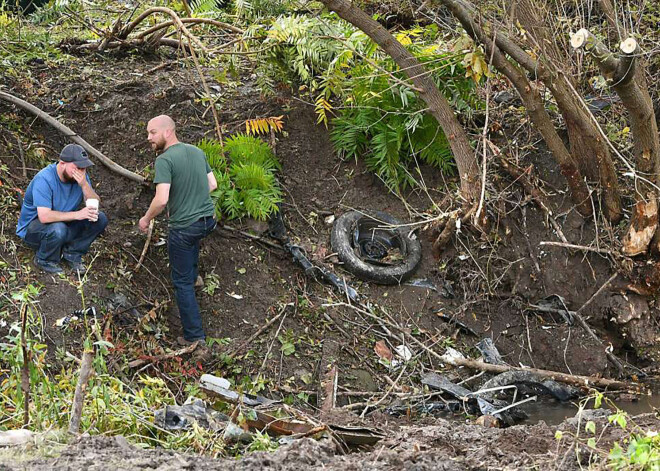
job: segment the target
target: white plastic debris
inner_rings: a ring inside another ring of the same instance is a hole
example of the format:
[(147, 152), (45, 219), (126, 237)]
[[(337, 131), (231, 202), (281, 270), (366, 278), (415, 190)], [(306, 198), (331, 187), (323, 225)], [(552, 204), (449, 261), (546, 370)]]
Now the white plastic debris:
[(231, 383), (227, 379), (208, 374), (203, 374), (200, 379), (200, 383), (210, 384), (221, 387), (227, 389), (231, 389)]
[(57, 319), (54, 325), (59, 328), (66, 327), (69, 323), (74, 322), (79, 320), (80, 319), (76, 316), (72, 316), (68, 315), (61, 318)]
[(406, 362), (412, 359), (413, 355), (411, 351), (407, 346), (403, 345), (400, 345), (395, 348), (395, 353), (400, 357)]
[(333, 224), (335, 220), (335, 216), (333, 215), (329, 215), (331, 216), (327, 216), (324, 220), (327, 225), (331, 225)]
[(449, 363), (451, 362), (451, 360), (465, 359), (464, 355), (462, 353), (455, 349), (451, 347), (447, 347), (446, 351), (444, 355), (442, 355), (443, 360)]

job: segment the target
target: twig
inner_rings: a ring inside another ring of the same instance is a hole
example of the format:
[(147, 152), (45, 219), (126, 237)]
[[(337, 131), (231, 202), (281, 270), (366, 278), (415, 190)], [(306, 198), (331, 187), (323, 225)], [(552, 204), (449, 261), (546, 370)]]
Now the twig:
[(284, 250), (282, 246), (267, 240), (265, 238), (251, 234), (247, 232), (243, 231), (227, 225), (222, 225), (220, 228), (228, 231), (237, 233), (247, 238), (257, 241), (275, 249)]
[[(480, 222), (480, 219), (485, 199), (488, 155), (487, 154), (487, 140), (490, 111), (490, 101), (488, 98), (490, 95), (491, 86), (490, 77), (487, 75), (486, 82), (486, 100), (485, 119), (482, 134), (482, 144), (483, 148), (481, 184), (481, 190), (480, 197), (474, 220), (478, 227), (484, 227), (486, 222), (486, 216), (485, 214)], [(492, 67), (495, 45), (496, 34), (494, 34), (489, 63), (489, 66)]]
[(118, 35), (119, 39), (126, 39), (132, 30), (147, 17), (155, 13), (163, 13), (171, 17), (173, 22), (177, 24), (177, 29), (183, 33), (183, 34), (188, 40), (205, 53), (207, 53), (205, 46), (193, 35), (189, 31), (185, 26), (177, 14), (171, 9), (164, 7), (153, 7), (146, 10), (141, 14), (132, 22), (124, 27)]
[(283, 315), (286, 308), (289, 304), (285, 304), (278, 314), (271, 319), (259, 329), (251, 336), (244, 342), (233, 350), (228, 356), (230, 357), (234, 357), (253, 341), (255, 339), (258, 337), (266, 330)]
[(594, 294), (590, 297), (588, 301), (581, 306), (574, 314), (578, 314), (582, 311), (594, 301), (594, 299), (612, 283), (618, 275), (618, 273), (614, 273)]
[(399, 381), (406, 370), (408, 364), (404, 364), (404, 366), (395, 381), (391, 385), (384, 395), (375, 403), (371, 406), (368, 402), (360, 415), (361, 420), (364, 417), (369, 408), (374, 408), (381, 404), (397, 386), (398, 381)]
[[(603, 345), (603, 341), (598, 337), (588, 325), (580, 313), (584, 309), (608, 286), (619, 274), (615, 273), (592, 295), (588, 301), (575, 312), (572, 315), (586, 332), (597, 342), (601, 345)], [(608, 346), (605, 351), (607, 357), (617, 369), (620, 376), (625, 375), (625, 369), (621, 360), (612, 353)]]
[[(214, 20), (203, 18), (180, 18), (181, 22), (185, 24), (206, 24), (214, 26), (234, 32), (234, 33), (243, 34), (243, 30), (232, 25)], [(146, 30), (142, 31), (135, 35), (136, 38), (143, 38), (163, 28), (166, 28), (175, 25), (175, 21), (168, 21), (154, 25)]]
[[(221, 149), (224, 147), (221, 127), (215, 101), (212, 97), (210, 89), (205, 78), (196, 54), (192, 46), (193, 42), (190, 36), (188, 38), (190, 53), (204, 89), (209, 99), (212, 113), (216, 128), (216, 132)], [(207, 52), (205, 48), (201, 46), (203, 51)], [(183, 27), (182, 23), (179, 27)]]
[[(411, 341), (427, 352), (441, 361), (444, 361), (442, 356), (428, 347), (422, 342), (415, 337), (411, 335), (403, 328), (387, 320), (381, 318), (371, 313), (365, 308), (342, 302), (332, 303), (322, 304), (322, 307), (326, 307), (345, 306), (369, 317), (375, 320), (383, 327), (382, 324), (383, 323), (401, 332), (404, 337), (408, 337)], [(389, 333), (388, 335), (398, 341), (400, 339)], [(389, 332), (387, 328), (385, 332)]]
[(138, 272), (143, 262), (149, 247), (150, 242), (152, 237), (155, 219), (152, 219), (149, 224), (146, 240), (142, 252), (138, 261), (134, 269), (134, 273)]
[(286, 318), (286, 311), (284, 311), (284, 314), (272, 341), (267, 351), (261, 366), (257, 375), (257, 377), (261, 376), (261, 373), (265, 367), (266, 363), (268, 359), (273, 346), (277, 338), (282, 327), (283, 323)]
[(18, 148), (21, 161), (22, 165), (22, 175), (25, 179), (27, 176), (27, 172), (25, 158), (25, 154), (22, 145), (21, 140), (19, 135), (16, 136), (17, 140)]
[(146, 183), (145, 178), (119, 165), (107, 157), (88, 143), (72, 130), (48, 114), (31, 104), (19, 98), (7, 93), (0, 91), (0, 99), (14, 104), (33, 114), (55, 128), (67, 137), (84, 148), (91, 154), (96, 157), (107, 167), (111, 170), (125, 177), (142, 184)]
[(83, 410), (84, 398), (88, 380), (93, 372), (92, 366), (94, 357), (94, 351), (85, 351), (83, 354), (79, 377), (76, 387), (73, 400), (71, 417), (68, 432), (71, 434), (78, 434), (80, 426), (82, 411)]
[(623, 389), (629, 391), (640, 391), (640, 385), (631, 383), (627, 383), (615, 380), (591, 376), (571, 375), (554, 371), (544, 370), (532, 368), (523, 368), (506, 365), (499, 365), (491, 364), (475, 360), (462, 358), (456, 358), (448, 356), (444, 356), (443, 361), (448, 364), (455, 366), (463, 366), (474, 369), (495, 373), (503, 373), (509, 371), (521, 371), (533, 373), (542, 377), (554, 379), (556, 381), (581, 387), (597, 386), (603, 388), (612, 388)]
[(186, 347), (173, 352), (161, 355), (155, 356), (150, 356), (146, 358), (140, 358), (129, 362), (128, 367), (131, 368), (136, 368), (145, 365), (160, 361), (167, 360), (185, 354), (190, 353), (196, 349), (199, 342), (194, 342), (194, 343)]
[(142, 76), (150, 74), (163, 69), (166, 68), (174, 63), (174, 61), (168, 61), (170, 62), (166, 62), (159, 64), (159, 65), (152, 68), (141, 74)]
[(531, 166), (524, 170), (521, 169), (506, 158), (498, 147), (490, 141), (487, 141), (494, 154), (500, 158), (500, 162), (503, 168), (518, 182), (522, 185), (524, 189), (534, 202), (546, 215), (550, 223), (560, 239), (564, 244), (568, 242), (561, 228), (554, 217), (553, 213), (540, 190), (531, 182), (529, 178), (532, 168)]
[(601, 249), (585, 246), (572, 244), (568, 243), (551, 241), (541, 241), (538, 245), (545, 246), (554, 246), (561, 247), (578, 250), (587, 251), (609, 255), (613, 256), (617, 254), (611, 250), (605, 249)]
[(27, 305), (23, 305), (21, 311), (21, 347), (23, 358), (23, 363), (21, 373), (21, 386), (24, 396), (24, 426), (29, 423), (30, 386), (29, 365), (29, 359), (26, 339), (27, 319), (27, 314), (28, 310)]
[[(555, 313), (559, 314), (563, 316), (568, 315), (570, 318), (575, 319), (582, 329), (593, 339), (600, 345), (604, 345), (604, 343), (596, 334), (587, 323), (580, 313), (596, 299), (600, 293), (604, 291), (619, 274), (615, 273), (590, 297), (588, 301), (581, 306), (577, 311), (572, 311), (565, 309), (558, 309), (544, 306), (530, 305), (531, 308), (537, 311)], [(625, 368), (622, 361), (611, 352), (609, 347), (605, 349), (605, 353), (608, 359), (616, 368), (620, 376), (625, 375)]]

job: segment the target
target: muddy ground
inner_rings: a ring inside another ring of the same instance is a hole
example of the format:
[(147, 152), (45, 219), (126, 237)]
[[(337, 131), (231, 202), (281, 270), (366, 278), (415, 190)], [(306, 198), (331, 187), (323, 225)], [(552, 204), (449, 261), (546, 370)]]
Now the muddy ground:
[[(114, 469), (119, 470), (154, 469), (165, 471), (185, 469), (190, 470), (289, 470), (312, 469), (345, 470), (440, 470), (444, 471), (526, 469), (576, 470), (585, 468), (604, 469), (602, 452), (594, 452), (576, 441), (577, 419), (567, 420), (555, 428), (542, 423), (531, 426), (516, 426), (505, 429), (484, 428), (436, 418), (432, 423), (399, 426), (389, 431), (390, 436), (373, 449), (342, 454), (330, 439), (317, 440), (303, 438), (282, 446), (273, 453), (254, 452), (238, 460), (205, 457), (161, 450), (143, 450), (133, 447), (122, 437), (84, 437), (70, 446), (50, 446), (42, 444), (0, 454), (0, 469), (42, 470), (47, 468), (60, 471), (85, 469), (92, 470)], [(606, 451), (613, 442), (622, 439), (621, 430), (607, 425), (607, 419), (592, 417), (599, 432), (598, 448)], [(638, 418), (637, 425), (647, 428), (656, 428), (659, 420), (650, 413)], [(53, 457), (34, 458), (35, 451), (46, 450)], [(556, 437), (556, 430), (561, 430), (564, 435), (559, 441)]]
[[(236, 89), (218, 84), (222, 92), (221, 118), (229, 134), (242, 130), (245, 119), (283, 114), (286, 134), (278, 136), (277, 154), (283, 165), (280, 180), (285, 189), (284, 213), (292, 236), (312, 258), (346, 277), (366, 298), (385, 308), (394, 321), (468, 353), (480, 338), (491, 336), (506, 362), (576, 374), (611, 376), (604, 349), (577, 327), (568, 327), (558, 315), (524, 310), (549, 294), (561, 295), (570, 309), (580, 308), (612, 274), (609, 260), (601, 255), (540, 246), (538, 242), (558, 240), (543, 215), (505, 175), (494, 176), (490, 198), (501, 202), (488, 209), (492, 224), (488, 238), (464, 228), (437, 261), (430, 253), (434, 230), (420, 230), (424, 256), (416, 278), (428, 278), (444, 292), (409, 286), (380, 286), (353, 280), (331, 256), (329, 215), (337, 216), (351, 208), (387, 211), (407, 222), (412, 218), (403, 203), (359, 162), (337, 159), (325, 128), (316, 124), (313, 106), (289, 95), (264, 99), (248, 74)], [(232, 230), (219, 229), (203, 243), (200, 266), (208, 288), (199, 294), (207, 335), (239, 346), (282, 307), (290, 303), (279, 332), (294, 341), (296, 353), (286, 357), (273, 337), (277, 324), (248, 346), (255, 354), (239, 361), (245, 375), (258, 372), (266, 351), (272, 346), (272, 357), (264, 363), (273, 395), (313, 389), (324, 346), (336, 340), (340, 390), (384, 391), (394, 374), (379, 363), (372, 346), (383, 336), (374, 325), (343, 306), (321, 306), (344, 301), (328, 288), (308, 279), (283, 251), (247, 238)], [(129, 56), (85, 57), (64, 66), (30, 65), (31, 77), (3, 77), (12, 92), (51, 113), (112, 159), (133, 171), (147, 171), (155, 157), (146, 141), (146, 122), (157, 114), (169, 113), (178, 124), (180, 140), (193, 143), (214, 133), (210, 114), (195, 94), (201, 88), (192, 68), (167, 68), (143, 75), (161, 62), (158, 57)], [(237, 463), (187, 456), (181, 459), (191, 464), (172, 465), (170, 453), (129, 451), (109, 438), (90, 438), (68, 450), (53, 463), (43, 461), (24, 466), (33, 470), (52, 464), (60, 469), (101, 468), (112, 462), (119, 469), (153, 468), (166, 469), (224, 469), (230, 465), (238, 469), (298, 469), (304, 465), (356, 469), (494, 469), (560, 461), (553, 429), (542, 424), (495, 430), (439, 420), (431, 426), (395, 425), (392, 440), (363, 456), (337, 456), (324, 445), (307, 439), (270, 455), (254, 454)], [(141, 341), (144, 354), (155, 354), (172, 345), (179, 331), (168, 274), (165, 220), (160, 217), (142, 270), (133, 270), (146, 240), (137, 230), (137, 221), (148, 206), (153, 190), (142, 188), (97, 164), (90, 174), (110, 222), (104, 237), (95, 243), (87, 262), (93, 260), (84, 291), (86, 301), (119, 316), (107, 333), (118, 348), (114, 373), (130, 374), (118, 355), (125, 338)], [(4, 139), (0, 139), (0, 159), (10, 170), (3, 183), (20, 188), (68, 142), (65, 137), (21, 111), (0, 102)], [(54, 326), (56, 320), (81, 307), (81, 298), (72, 279), (59, 279), (32, 270), (22, 274), (27, 281), (44, 285), (38, 302), (45, 319), (50, 358), (56, 365), (64, 351), (80, 351), (81, 324), (64, 330)], [(647, 341), (633, 344), (628, 333), (617, 325), (611, 306), (637, 303), (636, 316), (652, 321), (655, 311), (646, 300), (620, 291), (607, 291), (582, 312), (594, 328), (622, 356), (644, 367), (653, 356), (653, 332), (643, 332)], [(566, 238), (572, 243), (589, 245), (595, 238), (594, 226), (572, 210), (562, 190), (564, 183), (548, 155), (538, 152), (521, 157), (521, 166), (533, 163), (548, 187)], [(414, 191), (404, 195), (407, 203), (422, 213), (446, 196), (447, 183), (454, 188), (456, 178), (422, 167), (428, 192)], [(29, 156), (27, 178), (22, 178), (19, 154), (8, 130), (18, 126)], [(429, 366), (418, 365), (396, 385), (402, 391), (420, 387), (419, 374)], [(221, 223), (267, 238), (264, 224), (246, 220)], [(13, 235), (19, 204), (14, 201), (2, 226), (3, 235)], [(461, 321), (477, 334), (466, 334), (436, 315), (440, 312)], [(28, 266), (32, 253), (15, 237), (10, 238), (18, 247), (18, 258)], [(139, 330), (125, 318), (128, 308), (142, 318)], [(228, 375), (213, 362), (196, 370)], [(0, 250), (2, 258), (14, 257), (7, 242)], [(124, 307), (111, 304), (119, 294), (127, 299)], [(442, 367), (430, 355), (425, 361), (435, 369)], [(451, 375), (466, 378), (471, 372), (457, 371)]]

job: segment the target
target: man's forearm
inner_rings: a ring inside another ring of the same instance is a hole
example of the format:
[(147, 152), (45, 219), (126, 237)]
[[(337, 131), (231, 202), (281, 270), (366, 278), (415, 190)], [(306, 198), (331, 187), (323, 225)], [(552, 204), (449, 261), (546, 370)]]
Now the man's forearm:
[(51, 210), (46, 213), (47, 214), (39, 215), (38, 216), (39, 221), (43, 224), (47, 224), (57, 222), (69, 222), (73, 221), (78, 220), (78, 212), (63, 212)]
[(89, 182), (85, 181), (85, 182), (81, 187), (85, 201), (90, 198), (100, 200), (99, 196), (98, 196), (89, 183)]
[(163, 203), (155, 199), (151, 203), (149, 208), (145, 214), (145, 218), (150, 221), (162, 213), (168, 203)]

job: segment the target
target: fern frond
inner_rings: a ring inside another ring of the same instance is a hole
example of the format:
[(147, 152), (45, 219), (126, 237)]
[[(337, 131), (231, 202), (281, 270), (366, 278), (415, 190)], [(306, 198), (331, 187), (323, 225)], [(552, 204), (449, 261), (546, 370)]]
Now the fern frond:
[(220, 142), (216, 140), (204, 138), (196, 144), (205, 154), (210, 167), (214, 170), (221, 172), (225, 171), (227, 166), (227, 162), (223, 152), (223, 148)]
[(193, 0), (190, 4), (190, 8), (193, 13), (200, 14), (206, 13), (213, 12), (218, 10), (217, 0)]
[(250, 190), (254, 189), (259, 190), (266, 190), (274, 186), (275, 182), (275, 177), (265, 168), (255, 163), (242, 163), (238, 164), (232, 164), (230, 167), (230, 175), (235, 183), (236, 187), (242, 190)]
[(281, 169), (281, 165), (275, 156), (267, 143), (256, 137), (239, 133), (225, 140), (225, 150), (230, 159), (233, 164), (241, 164), (254, 163), (269, 170), (277, 170)]
[(327, 113), (332, 111), (333, 107), (323, 96), (319, 96), (316, 101), (315, 106), (315, 111), (318, 116), (317, 120), (317, 124), (323, 123), (327, 129), (328, 122), (328, 118)]

